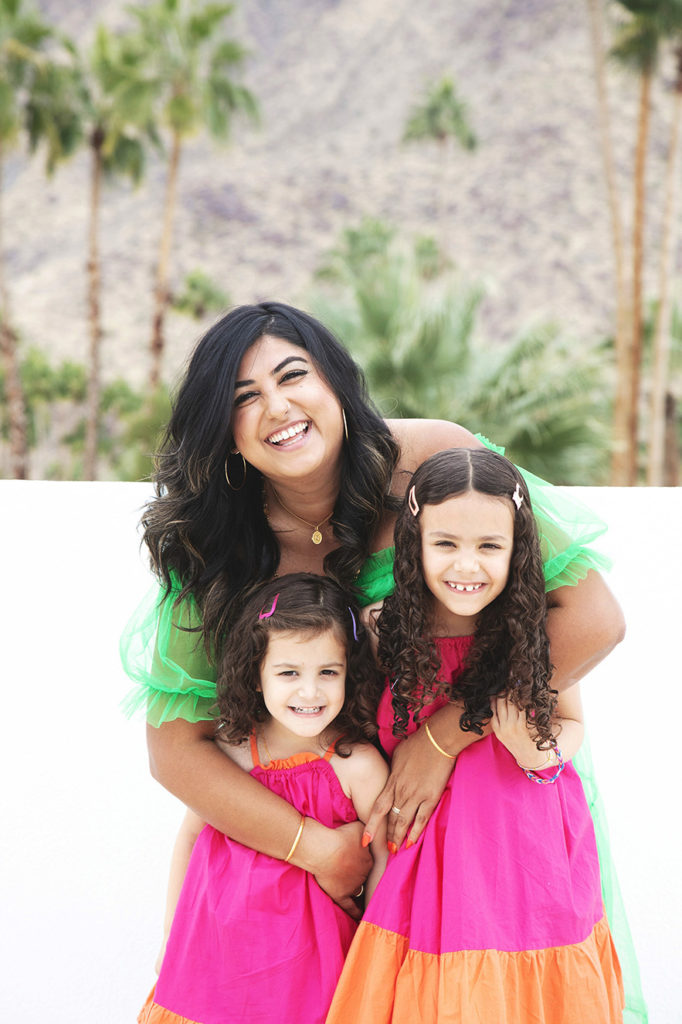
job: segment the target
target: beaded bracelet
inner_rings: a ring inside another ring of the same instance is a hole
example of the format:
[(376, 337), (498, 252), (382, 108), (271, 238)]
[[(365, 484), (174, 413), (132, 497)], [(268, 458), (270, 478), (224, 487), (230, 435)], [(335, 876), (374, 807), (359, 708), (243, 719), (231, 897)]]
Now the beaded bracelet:
[(291, 847), (287, 855), (284, 860), (285, 863), (288, 863), (293, 855), (299, 843), (302, 833), (306, 818), (305, 815), (301, 814), (301, 818), (297, 832)]
[(519, 766), (528, 779), (542, 785), (554, 783), (565, 768), (565, 764), (559, 747), (553, 748), (558, 760), (558, 768), (554, 775), (548, 778), (542, 777), (537, 774), (538, 769), (528, 769), (521, 765), (517, 762), (518, 768)]
[(436, 749), (439, 753), (449, 759), (456, 759), (456, 755), (450, 754), (443, 749), (436, 741), (432, 735), (429, 726), (427, 722), (425, 722), (424, 727), (426, 734), (431, 743)]

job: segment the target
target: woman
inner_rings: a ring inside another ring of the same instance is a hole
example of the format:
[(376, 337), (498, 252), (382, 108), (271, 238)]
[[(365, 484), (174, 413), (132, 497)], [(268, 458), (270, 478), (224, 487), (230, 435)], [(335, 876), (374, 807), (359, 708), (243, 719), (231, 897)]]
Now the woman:
[[(143, 517), (144, 537), (165, 596), (135, 618), (124, 637), (123, 652), (127, 671), (140, 684), (128, 707), (147, 707), (150, 762), (153, 776), (211, 825), (249, 847), (285, 859), (300, 824), (298, 813), (223, 756), (213, 742), (215, 657), (230, 620), (221, 612), (246, 584), (291, 571), (325, 572), (347, 586), (355, 584), (365, 605), (380, 601), (392, 588), (392, 544), (396, 502), (415, 468), (434, 451), (457, 446), (478, 447), (480, 443), (470, 432), (450, 422), (413, 420), (383, 421), (370, 406), (361, 372), (344, 349), (322, 325), (306, 314), (282, 304), (271, 303), (235, 308), (210, 329), (197, 346), (177, 396), (158, 464), (156, 492)], [(539, 525), (544, 539), (554, 686), (561, 690), (583, 676), (622, 639), (624, 628), (620, 609), (598, 573), (599, 559), (552, 525), (551, 517)], [(402, 744), (366, 830), (372, 834), (380, 817), (388, 814), (389, 841), (399, 847), (409, 830), (414, 841), (440, 797), (453, 766), (420, 730)], [(360, 842), (362, 826), (355, 824), (331, 831), (308, 818), (290, 861), (314, 874), (321, 887), (349, 913), (358, 916), (352, 897), (360, 889), (372, 862)], [(447, 706), (431, 718), (431, 735), (453, 754), (477, 738), (459, 731), (459, 709)], [(590, 540), (602, 530), (589, 523), (581, 535)], [(533, 506), (542, 507), (542, 495), (533, 489)]]

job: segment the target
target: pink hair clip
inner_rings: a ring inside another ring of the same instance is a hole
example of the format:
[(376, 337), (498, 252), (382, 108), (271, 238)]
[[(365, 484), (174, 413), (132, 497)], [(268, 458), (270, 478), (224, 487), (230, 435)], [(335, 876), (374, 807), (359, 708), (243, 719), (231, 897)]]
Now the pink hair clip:
[(519, 510), (522, 504), (523, 500), (523, 495), (520, 490), (520, 486), (518, 482), (517, 482), (515, 490), (511, 497), (516, 506), (517, 510)]
[(408, 503), (410, 510), (415, 518), (419, 513), (420, 509), (416, 499), (415, 492), (415, 487), (413, 484), (409, 491), (408, 496)]
[(259, 614), (259, 621), (265, 619), (270, 618), (274, 614), (277, 604), (279, 596), (279, 593), (277, 593), (274, 598), (272, 604), (268, 612), (262, 610)]
[(352, 610), (348, 605), (348, 610), (352, 621), (353, 629), (353, 635), (356, 642), (358, 641), (357, 626), (356, 620)]

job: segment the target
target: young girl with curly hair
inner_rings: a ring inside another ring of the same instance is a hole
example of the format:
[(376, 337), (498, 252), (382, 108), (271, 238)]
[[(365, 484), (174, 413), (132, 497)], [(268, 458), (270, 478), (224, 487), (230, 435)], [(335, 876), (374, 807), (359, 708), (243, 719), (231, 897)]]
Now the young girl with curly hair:
[[(288, 855), (282, 861), (254, 851), (214, 829), (189, 809), (175, 847), (168, 893), (165, 953), (162, 949), (159, 980), (138, 1019), (145, 1024), (219, 1024), (275, 1021), (279, 1024), (323, 1024), (356, 924), (317, 884), (312, 874), (290, 862), (310, 817), (332, 828), (367, 816), (388, 775), (387, 765), (366, 738), (376, 732), (377, 674), (367, 635), (344, 590), (327, 578), (301, 573), (278, 578), (252, 591), (224, 645), (218, 669), (219, 744), (225, 754), (264, 785), (294, 805), (301, 818)], [(371, 895), (387, 858), (385, 831), (373, 846), (374, 866), (363, 890)]]
[[(404, 737), (419, 728), (454, 770), (436, 811), (415, 843), (410, 833), (400, 851), (391, 843), (391, 858), (356, 934), (328, 1018), (328, 1024), (485, 1021), (543, 1024), (616, 1024), (622, 1022), (623, 998), (620, 968), (603, 906), (594, 832), (581, 781), (570, 762), (583, 740), (583, 723), (578, 685), (557, 693), (552, 687), (541, 553), (529, 495), (523, 478), (508, 460), (489, 450), (452, 449), (430, 457), (414, 475), (396, 526), (395, 591), (385, 600), (379, 620), (379, 655), (389, 677), (378, 711), (380, 741), (390, 756)], [(454, 759), (430, 716), (447, 702), (459, 704), (461, 730), (480, 736)]]

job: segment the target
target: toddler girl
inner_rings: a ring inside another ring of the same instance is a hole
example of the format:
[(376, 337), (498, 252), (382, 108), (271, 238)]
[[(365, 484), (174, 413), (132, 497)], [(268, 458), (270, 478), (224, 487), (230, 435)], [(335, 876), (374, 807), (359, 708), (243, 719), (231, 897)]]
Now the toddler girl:
[[(176, 845), (171, 872), (166, 920), (170, 930), (157, 984), (138, 1020), (147, 1024), (214, 1024), (272, 1022), (279, 1024), (323, 1023), (356, 923), (319, 888), (312, 875), (289, 863), (309, 816), (331, 828), (367, 816), (389, 773), (381, 756), (365, 738), (376, 731), (376, 672), (367, 635), (344, 591), (329, 579), (309, 574), (292, 574), (265, 584), (248, 597), (222, 651), (218, 671), (219, 743), (226, 755), (296, 807), (302, 817), (284, 862), (256, 852), (208, 826), (189, 809)], [(364, 889), (371, 895), (387, 858), (385, 835), (374, 843), (375, 865)]]

